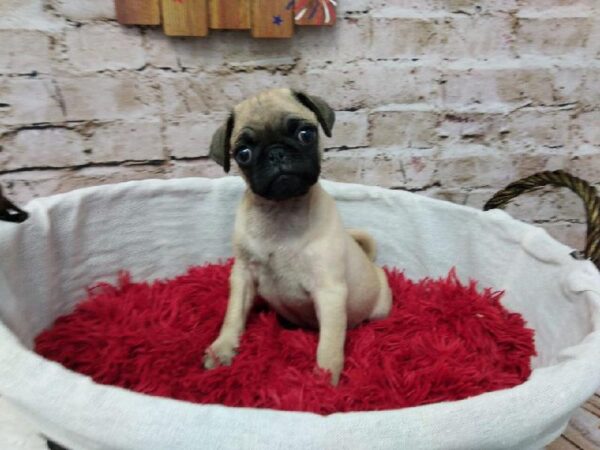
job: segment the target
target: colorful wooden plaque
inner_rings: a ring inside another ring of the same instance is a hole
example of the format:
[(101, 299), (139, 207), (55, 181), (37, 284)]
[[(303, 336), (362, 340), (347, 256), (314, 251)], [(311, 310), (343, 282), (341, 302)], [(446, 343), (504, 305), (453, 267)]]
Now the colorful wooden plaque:
[(210, 0), (209, 6), (210, 28), (217, 29), (251, 29), (250, 12), (250, 0)]
[(163, 28), (166, 35), (171, 36), (206, 36), (208, 33), (208, 17), (207, 0), (162, 0), (161, 4), (163, 21)]
[(129, 25), (157, 25), (162, 23), (165, 34), (171, 36), (207, 36), (209, 29), (250, 29), (252, 37), (261, 38), (289, 38), (293, 36), (295, 25), (326, 26), (334, 25), (336, 21), (336, 10), (337, 0), (115, 0), (118, 23)]
[(132, 24), (139, 25), (160, 25), (160, 15), (159, 0), (115, 0), (115, 6), (117, 19), (119, 23), (128, 25)]
[(289, 7), (290, 0), (253, 0), (251, 16), (252, 20), (252, 36), (256, 38), (288, 38), (292, 36), (294, 29), (293, 8)]
[(293, 5), (295, 22), (298, 25), (334, 25), (336, 21), (336, 10), (337, 0), (291, 0), (289, 4)]

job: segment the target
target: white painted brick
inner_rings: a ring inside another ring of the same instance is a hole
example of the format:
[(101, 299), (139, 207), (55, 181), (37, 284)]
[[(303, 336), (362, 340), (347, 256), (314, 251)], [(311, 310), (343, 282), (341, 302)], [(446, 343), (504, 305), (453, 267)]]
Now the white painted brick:
[[(208, 156), (210, 144), (213, 132), (226, 120), (227, 114), (222, 113), (207, 115), (190, 115), (173, 119), (167, 123), (165, 132), (167, 148), (171, 155), (177, 158), (191, 158)], [(325, 148), (345, 147), (355, 147), (367, 145), (367, 132), (368, 126), (366, 112), (352, 112), (342, 111), (336, 113), (336, 124), (334, 128), (333, 136), (330, 140), (323, 135), (324, 140), (323, 144)]]
[(419, 195), (422, 195), (427, 197), (449, 202), (462, 205), (466, 203), (469, 192), (456, 188), (437, 188), (433, 187), (423, 191), (419, 191)]
[(600, 21), (597, 17), (593, 23), (592, 28), (586, 43), (586, 49), (584, 54), (588, 57), (598, 59), (600, 59)]
[(161, 134), (161, 120), (155, 119), (146, 121), (126, 122), (118, 122), (102, 125), (92, 129), (90, 138), (87, 146), (90, 151), (88, 157), (90, 162), (106, 162), (160, 160), (165, 159)]
[(0, 3), (0, 29), (54, 31), (60, 30), (65, 26), (65, 22), (58, 18), (54, 17), (50, 11), (45, 8), (45, 0), (29, 0), (25, 1), (19, 0), (2, 0)]
[(371, 10), (375, 8), (380, 8), (385, 5), (386, 1), (384, 0), (346, 0), (342, 2), (338, 2), (338, 5), (337, 9), (338, 15), (342, 15), (348, 12), (362, 12)]
[(563, 168), (574, 175), (582, 178), (591, 183), (595, 184), (600, 183), (600, 146), (582, 145), (572, 151), (569, 159), (565, 164)]
[(402, 167), (402, 173), (404, 177), (403, 184), (401, 184), (396, 181), (395, 186), (399, 186), (410, 189), (417, 188), (419, 189), (435, 183), (435, 178), (437, 170), (437, 150), (424, 150), (400, 149), (396, 156), (400, 160)]
[[(585, 216), (582, 200), (566, 188), (561, 189), (559, 188), (548, 187), (518, 196), (503, 209), (514, 217), (528, 222), (541, 221), (564, 220), (584, 220)], [(464, 204), (478, 209), (482, 209), (485, 203), (498, 191), (505, 186), (500, 186), (495, 189), (476, 189), (467, 193)], [(457, 190), (461, 193), (465, 190)]]
[[(576, 220), (581, 221), (585, 220), (584, 210), (580, 199), (573, 193), (565, 189), (543, 189), (520, 196), (510, 202), (505, 211), (515, 218), (528, 223), (542, 222), (535, 225), (544, 229), (557, 240), (576, 249), (583, 249), (584, 245), (586, 225), (582, 223), (573, 223), (565, 222)], [(462, 203), (480, 210), (497, 190), (487, 189), (478, 189), (467, 194), (466, 198)], [(456, 199), (462, 200), (460, 191), (454, 191), (449, 196), (449, 200)], [(435, 198), (443, 198), (443, 196), (434, 193)]]
[(204, 157), (208, 156), (213, 133), (218, 127), (222, 125), (227, 118), (228, 114), (223, 113), (219, 114), (205, 115), (198, 114), (190, 115), (174, 119), (167, 122), (165, 133), (166, 147), (170, 155), (177, 158), (187, 158)]
[[(154, 67), (165, 68), (179, 69), (178, 57), (175, 49), (177, 44), (180, 40), (172, 37), (166, 36), (162, 29), (157, 29), (149, 28), (145, 30), (144, 41), (144, 45), (146, 62)], [(203, 39), (195, 39), (195, 41), (200, 41)]]
[(500, 145), (501, 141), (507, 130), (506, 124), (507, 120), (505, 114), (494, 112), (475, 112), (449, 111), (441, 116), (437, 132), (438, 143), (443, 141), (443, 145), (450, 145), (462, 141), (473, 141), (490, 143)]
[(462, 15), (453, 15), (451, 20), (444, 22), (441, 35), (437, 37), (440, 41), (441, 55), (445, 57), (487, 58), (511, 55), (513, 39), (511, 27), (511, 19), (507, 16), (467, 16)]
[(337, 110), (356, 109), (363, 108), (368, 105), (367, 99), (368, 95), (365, 91), (365, 84), (370, 80), (366, 74), (363, 65), (355, 64), (357, 65), (347, 65), (315, 69), (308, 69), (305, 73), (299, 74), (290, 74), (288, 84), (292, 87), (323, 98), (327, 100), (331, 107)]
[(290, 85), (288, 78), (280, 74), (270, 74), (260, 71), (245, 73), (236, 73), (224, 75), (210, 74), (196, 74), (192, 76), (171, 75), (162, 77), (160, 84), (162, 94), (163, 112), (170, 115), (184, 115), (197, 112), (208, 113), (228, 111), (236, 104), (248, 97), (266, 89), (277, 87), (286, 87)]
[(567, 17), (588, 14), (594, 10), (596, 0), (519, 0), (519, 6), (518, 15), (526, 17), (552, 16), (557, 17), (563, 16)]
[(440, 88), (437, 82), (440, 75), (438, 68), (429, 65), (417, 63), (380, 62), (374, 65), (361, 64), (354, 76), (353, 80), (360, 80), (358, 87), (363, 94), (365, 106), (375, 107), (388, 104), (431, 102), (435, 103), (440, 95)]
[(380, 58), (419, 57), (429, 53), (437, 38), (436, 33), (440, 32), (433, 20), (425, 18), (403, 18), (383, 16), (375, 16), (373, 20), (373, 42), (371, 49), (373, 57)]
[(368, 145), (368, 117), (366, 111), (357, 111), (353, 112), (347, 111), (338, 111), (336, 114), (336, 120), (332, 138), (327, 138), (322, 132), (323, 140), (323, 145), (325, 148), (348, 147), (359, 147)]
[(34, 71), (42, 73), (51, 71), (50, 46), (50, 37), (42, 32), (36, 31), (28, 31), (0, 30), (0, 74), (5, 73), (19, 74), (30, 73)]
[[(202, 74), (198, 74), (193, 77), (170, 74), (162, 77), (159, 81), (162, 100), (162, 112), (167, 115), (183, 115), (191, 113), (209, 113), (216, 107), (204, 93), (206, 86), (215, 81), (210, 75)], [(226, 110), (233, 107), (233, 103), (226, 105), (221, 105), (220, 110)], [(215, 91), (215, 96), (219, 93)]]
[(515, 217), (518, 217), (530, 222), (541, 221), (572, 220), (585, 221), (585, 213), (582, 200), (574, 193), (567, 189), (554, 189), (550, 188), (537, 191), (520, 196), (510, 203), (506, 211)]
[[(248, 71), (254, 68), (274, 70), (278, 69), (287, 70), (300, 60), (307, 66), (323, 66), (329, 61), (335, 62), (357, 60), (366, 55), (368, 51), (366, 43), (369, 39), (370, 21), (368, 15), (355, 18), (340, 18), (336, 27), (297, 27), (292, 46), (289, 40), (273, 40), (253, 39), (245, 32), (212, 32), (207, 38), (199, 39), (194, 38), (176, 39), (165, 37), (160, 30), (148, 31), (146, 38), (146, 45), (149, 63), (157, 67), (200, 69), (204, 71), (214, 71), (227, 66), (235, 69)], [(265, 73), (266, 78), (271, 74)]]
[(166, 169), (160, 166), (140, 165), (123, 165), (107, 167), (92, 167), (75, 170), (42, 170), (28, 171), (0, 174), (0, 183), (3, 187), (6, 195), (19, 204), (24, 205), (34, 198), (48, 196), (54, 194), (91, 186), (152, 178), (167, 178)]
[(172, 161), (169, 166), (168, 176), (174, 178), (198, 177), (215, 178), (238, 175), (237, 168), (234, 164), (229, 175), (224, 172), (223, 168), (213, 161), (209, 159), (196, 159), (198, 160), (178, 161)]
[(59, 14), (73, 21), (82, 21), (106, 19), (116, 19), (114, 0), (79, 0), (75, 1), (71, 0), (53, 0), (52, 4), (55, 11)]
[(544, 229), (555, 239), (573, 249), (582, 250), (585, 248), (586, 225), (583, 223), (555, 222), (557, 223), (549, 223), (535, 224)]
[(324, 162), (324, 174), (327, 178), (343, 181), (418, 189), (434, 184), (438, 184), (446, 189), (451, 188), (462, 189), (466, 187), (495, 186), (502, 187), (519, 178), (543, 170), (555, 170), (566, 166), (569, 156), (560, 151), (538, 148), (520, 153), (515, 149), (511, 152), (501, 152), (489, 147), (478, 145), (466, 145), (457, 148), (431, 149), (408, 149), (400, 147), (377, 149), (371, 148), (327, 153)]
[(390, 2), (381, 1), (379, 8), (384, 8), (389, 9), (390, 5), (394, 5), (398, 9), (413, 9), (421, 13), (430, 11), (434, 12), (439, 11), (454, 13), (465, 13), (469, 14), (503, 12), (508, 12), (517, 9), (518, 5), (517, 0), (423, 0), (394, 0)]
[(592, 19), (588, 17), (544, 17), (540, 18), (520, 18), (516, 42), (517, 52), (521, 55), (537, 54), (552, 55), (558, 55), (569, 54), (582, 51), (590, 33), (592, 28)]
[(359, 183), (389, 187), (403, 184), (402, 164), (400, 160), (392, 158), (386, 151), (374, 149), (358, 149), (338, 152), (329, 152), (325, 154), (322, 166), (322, 173), (324, 178), (337, 181)]
[(530, 62), (520, 62), (516, 60), (498, 60), (493, 63), (487, 64), (455, 64), (445, 71), (444, 78), (448, 81), (443, 85), (442, 100), (445, 105), (462, 107), (468, 105), (488, 104), (509, 105), (521, 106), (526, 104), (537, 105), (552, 105), (570, 103), (579, 100), (586, 69), (574, 66), (569, 62), (536, 61)]
[(430, 184), (438, 183), (442, 186), (447, 187), (482, 186), (491, 185), (502, 185), (514, 180), (516, 176), (516, 170), (511, 157), (489, 148), (481, 146), (463, 146), (455, 148), (444, 148), (435, 157), (436, 168)]
[[(201, 68), (204, 70), (214, 70), (224, 65), (226, 61), (224, 53), (228, 46), (226, 42), (238, 49), (242, 48), (246, 46), (241, 39), (236, 45), (236, 38), (235, 33), (228, 33), (212, 32), (208, 37), (200, 39), (196, 38), (173, 38), (165, 37), (154, 40), (155, 35), (150, 34), (146, 37), (148, 52), (151, 58), (158, 62), (162, 61), (162, 66), (167, 67)], [(154, 49), (155, 41), (158, 48)], [(163, 56), (158, 54), (164, 52)], [(249, 36), (245, 36), (246, 40)]]
[(359, 183), (389, 187), (421, 187), (430, 184), (435, 171), (435, 165), (434, 150), (419, 150), (402, 148), (384, 149), (369, 148), (335, 152), (328, 152), (325, 156), (323, 164), (323, 174), (325, 178), (339, 181)]
[(549, 111), (531, 110), (522, 109), (511, 114), (508, 117), (506, 130), (510, 132), (510, 136), (506, 136), (512, 141), (521, 143), (524, 145), (540, 145), (552, 147), (556, 147), (560, 146), (567, 147), (570, 140), (570, 133), (569, 128), (573, 112), (569, 110), (553, 110)]
[(0, 123), (11, 124), (26, 124), (44, 122), (56, 122), (66, 119), (61, 109), (60, 102), (56, 87), (50, 80), (19, 78), (0, 78)]
[[(250, 70), (254, 67), (265, 68), (271, 70), (288, 67), (294, 64), (294, 54), (295, 50), (290, 48), (289, 43), (285, 40), (266, 41), (261, 39), (251, 39), (244, 33), (230, 33), (225, 35), (215, 34), (207, 42), (206, 49), (202, 52), (191, 52), (181, 53), (180, 60), (184, 66), (197, 67), (205, 67), (205, 65), (226, 65), (235, 69)], [(202, 55), (206, 55), (206, 62), (203, 61)]]
[(96, 23), (69, 29), (66, 33), (65, 41), (67, 46), (68, 59), (73, 68), (82, 72), (90, 72), (104, 70), (135, 69), (142, 67), (145, 63), (145, 56), (142, 44), (142, 38), (138, 29), (119, 25), (115, 23), (104, 23)]
[[(0, 109), (0, 166), (18, 170), (32, 164), (56, 167), (95, 164), (84, 169), (18, 171), (0, 175), (0, 182), (11, 182), (9, 194), (18, 199), (95, 184), (150, 177), (201, 176), (225, 176), (221, 168), (206, 157), (211, 134), (235, 103), (267, 87), (289, 86), (322, 96), (338, 111), (333, 140), (325, 140), (324, 176), (340, 180), (419, 190), (425, 195), (473, 205), (509, 182), (540, 170), (563, 168), (587, 179), (599, 181), (600, 154), (598, 105), (600, 101), (600, 27), (596, 0), (346, 0), (339, 3), (339, 20), (334, 28), (299, 27), (291, 40), (254, 40), (245, 32), (214, 32), (206, 39), (166, 37), (159, 28), (126, 28), (114, 23), (114, 0), (0, 0)], [(553, 221), (554, 231), (570, 240), (575, 234), (560, 221), (579, 217), (579, 203), (564, 194), (526, 197), (516, 209), (524, 220)], [(63, 127), (12, 132), (16, 127), (39, 122), (51, 122)], [(116, 163), (165, 159), (160, 165)], [(35, 70), (38, 78), (12, 77)], [(84, 23), (77, 30), (72, 21)]]
[(2, 140), (3, 151), (0, 155), (0, 170), (11, 170), (30, 167), (64, 167), (83, 164), (87, 162), (87, 158), (84, 152), (85, 146), (82, 136), (77, 131), (63, 128), (50, 128), (46, 129), (25, 129)]
[(597, 88), (600, 86), (600, 67), (595, 66), (591, 66), (585, 69), (585, 73), (583, 83), (581, 90), (580, 101), (582, 104), (589, 105), (596, 107), (600, 104), (600, 89)]
[(68, 120), (93, 120), (130, 119), (142, 117), (148, 118), (154, 116), (160, 108), (160, 101), (157, 89), (153, 89), (154, 82), (150, 82), (134, 75), (124, 74), (116, 75), (94, 75), (56, 79), (66, 106)]
[(255, 67), (277, 69), (294, 64), (294, 56), (287, 40), (277, 40), (273, 41), (250, 38), (247, 32), (224, 32), (214, 31), (208, 37), (200, 39), (194, 38), (183, 38), (177, 39), (160, 36), (163, 31), (150, 33), (146, 37), (146, 45), (149, 62), (154, 66), (175, 68), (198, 69), (205, 71), (213, 71), (221, 70), (226, 66), (242, 70), (250, 71)]
[(565, 169), (569, 163), (570, 157), (570, 151), (560, 148), (556, 149), (538, 148), (531, 148), (524, 151), (517, 146), (512, 152), (507, 153), (507, 157), (511, 159), (511, 163), (516, 171), (515, 179), (519, 179), (533, 174), (538, 172)]
[[(367, 44), (374, 38), (371, 31), (371, 20), (369, 16), (357, 16), (346, 18), (340, 17), (334, 27), (297, 27), (295, 33), (296, 44), (290, 49), (287, 45), (288, 53), (308, 66), (322, 65), (324, 61), (331, 61), (335, 63), (360, 60), (366, 57), (373, 58), (375, 56)], [(262, 40), (258, 40), (263, 45), (271, 45)]]
[(38, 197), (48, 196), (59, 192), (60, 180), (66, 176), (71, 176), (73, 175), (62, 170), (43, 170), (45, 171), (16, 172), (0, 174), (0, 185), (2, 185), (3, 193), (18, 205), (24, 206), (31, 200)]
[(382, 58), (419, 57), (436, 55), (446, 58), (466, 57), (470, 58), (487, 57), (511, 54), (511, 19), (507, 16), (502, 17), (494, 16), (470, 16), (462, 14), (437, 15), (429, 16), (416, 16), (409, 14), (404, 10), (399, 10), (396, 15), (375, 15), (373, 21), (373, 43), (369, 53), (374, 57)]
[(594, 110), (595, 111), (580, 112), (573, 120), (574, 126), (574, 130), (579, 139), (584, 143), (600, 146), (600, 111)]
[(437, 142), (437, 134), (436, 130), (440, 117), (438, 111), (409, 111), (388, 111), (374, 112), (369, 118), (371, 126), (371, 145), (376, 147), (397, 145), (398, 146), (422, 148), (432, 147)]
[(436, 172), (431, 181), (439, 183), (444, 187), (487, 186), (503, 186), (524, 176), (543, 170), (556, 170), (564, 167), (568, 160), (568, 155), (561, 149), (554, 150), (550, 149), (538, 148), (520, 152), (516, 148), (509, 152), (478, 146), (464, 146), (455, 148), (444, 148), (436, 157)]

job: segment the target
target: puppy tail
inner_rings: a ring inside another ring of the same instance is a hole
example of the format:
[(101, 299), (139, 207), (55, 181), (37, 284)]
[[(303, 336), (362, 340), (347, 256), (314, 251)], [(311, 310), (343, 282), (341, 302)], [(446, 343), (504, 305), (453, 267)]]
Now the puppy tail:
[(362, 249), (371, 261), (375, 260), (377, 251), (375, 242), (373, 238), (368, 233), (363, 230), (357, 229), (348, 229), (348, 232), (350, 235), (357, 243)]

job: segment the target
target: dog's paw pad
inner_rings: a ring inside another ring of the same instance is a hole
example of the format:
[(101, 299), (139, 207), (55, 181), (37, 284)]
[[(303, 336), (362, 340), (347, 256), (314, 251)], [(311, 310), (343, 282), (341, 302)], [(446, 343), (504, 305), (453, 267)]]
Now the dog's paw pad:
[(205, 369), (212, 369), (222, 365), (227, 366), (231, 365), (232, 361), (236, 354), (236, 350), (233, 345), (225, 343), (215, 342), (206, 351), (203, 360), (203, 362)]

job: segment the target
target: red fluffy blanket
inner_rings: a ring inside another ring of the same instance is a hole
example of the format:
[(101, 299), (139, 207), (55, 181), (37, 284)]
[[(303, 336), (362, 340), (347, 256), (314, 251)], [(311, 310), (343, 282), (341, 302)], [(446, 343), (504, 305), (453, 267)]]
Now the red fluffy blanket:
[(190, 269), (186, 274), (171, 280), (134, 284), (126, 274), (121, 275), (119, 286), (101, 284), (89, 290), (89, 298), (79, 303), (73, 312), (57, 319), (53, 326), (39, 335), (35, 342), (35, 350), (45, 357), (92, 378), (99, 383), (119, 386), (143, 393), (195, 402), (323, 413), (391, 409), (466, 398), (485, 392), (512, 387), (525, 381), (531, 372), (530, 359), (535, 354), (533, 334), (519, 314), (508, 312), (500, 303), (501, 293), (488, 290), (478, 291), (474, 282), (463, 286), (452, 271), (445, 279), (413, 282), (396, 270), (386, 270), (394, 295), (393, 309), (388, 319), (367, 323), (348, 331), (345, 353), (345, 367), (338, 387), (329, 386), (327, 374), (314, 369), (318, 332), (284, 326), (273, 312), (264, 306), (257, 307), (250, 316), (237, 356), (231, 366), (207, 371), (202, 368), (202, 357), (205, 349), (217, 335), (225, 312), (228, 292), (229, 262), (221, 265), (211, 264)]

